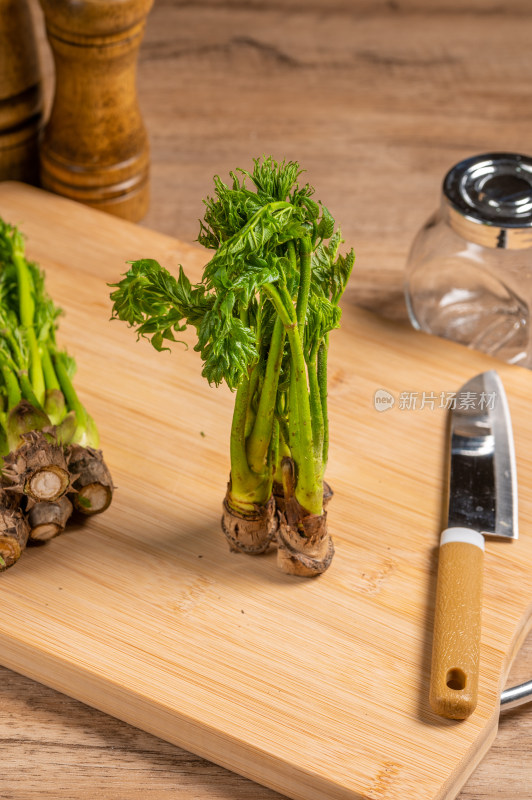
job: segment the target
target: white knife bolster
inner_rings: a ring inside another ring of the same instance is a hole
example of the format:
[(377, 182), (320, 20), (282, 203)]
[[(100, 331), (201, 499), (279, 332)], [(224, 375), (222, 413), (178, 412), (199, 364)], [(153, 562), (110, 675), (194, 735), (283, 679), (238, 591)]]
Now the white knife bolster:
[(484, 536), (478, 532), (470, 529), (459, 527), (447, 528), (442, 532), (440, 542), (440, 547), (447, 543), (456, 542), (471, 544), (478, 547), (484, 552), (485, 547)]

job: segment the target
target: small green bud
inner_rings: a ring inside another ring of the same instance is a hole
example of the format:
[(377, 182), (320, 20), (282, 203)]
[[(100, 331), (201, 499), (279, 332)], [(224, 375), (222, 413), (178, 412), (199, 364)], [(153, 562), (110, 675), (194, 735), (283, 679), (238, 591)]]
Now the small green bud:
[(44, 409), (53, 425), (59, 425), (66, 415), (66, 405), (63, 393), (58, 389), (50, 389), (46, 391), (44, 406)]
[(62, 419), (56, 429), (56, 434), (58, 443), (64, 446), (72, 443), (77, 427), (77, 422), (75, 412), (71, 411)]
[(46, 427), (51, 425), (50, 419), (43, 411), (36, 408), (26, 400), (22, 400), (8, 412), (6, 426), (9, 451), (17, 449), (23, 442), (21, 438), (23, 434), (28, 433), (34, 430), (41, 430)]

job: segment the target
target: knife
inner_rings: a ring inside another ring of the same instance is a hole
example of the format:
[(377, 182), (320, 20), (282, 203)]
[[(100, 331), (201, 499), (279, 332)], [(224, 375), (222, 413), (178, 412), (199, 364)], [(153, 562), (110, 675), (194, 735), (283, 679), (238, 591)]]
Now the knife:
[(508, 403), (502, 383), (497, 373), (491, 369), (468, 381), (457, 394), (454, 408), (450, 412), (450, 463), (448, 517), (447, 526), (441, 536), (439, 551), (429, 704), (436, 713), (449, 719), (465, 719), (473, 712), (477, 704), (478, 690), (484, 547), (484, 535), (518, 539), (517, 506), (517, 488), (514, 447)]

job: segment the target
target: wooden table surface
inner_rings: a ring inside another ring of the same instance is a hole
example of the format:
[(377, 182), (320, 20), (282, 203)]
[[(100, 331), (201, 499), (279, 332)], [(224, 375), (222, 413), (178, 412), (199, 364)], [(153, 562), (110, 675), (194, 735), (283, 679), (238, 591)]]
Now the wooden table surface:
[[(256, 0), (211, 0), (198, 4), (177, 0), (155, 0), (139, 60), (139, 95), (152, 146), (152, 202), (144, 224), (188, 241), (196, 238), (203, 197), (211, 191), (212, 174), (250, 165), (251, 157), (267, 153), (300, 161), (324, 202), (340, 222), (347, 242), (355, 246), (358, 265), (345, 303), (358, 303), (387, 315), (404, 316), (400, 282), (408, 248), (418, 228), (437, 204), (442, 176), (452, 164), (469, 155), (496, 150), (531, 152), (532, 8), (528, 1), (462, 0), (275, 0), (267, 4)], [(273, 800), (281, 796), (0, 667), (0, 800), (95, 800), (161, 800), (169, 796), (193, 800)], [(530, 800), (532, 779), (532, 705), (503, 715), (495, 744), (459, 795), (460, 800)], [(509, 684), (532, 678), (532, 640), (530, 636), (510, 672)], [(42, 59), (50, 98), (52, 69), (41, 31)]]

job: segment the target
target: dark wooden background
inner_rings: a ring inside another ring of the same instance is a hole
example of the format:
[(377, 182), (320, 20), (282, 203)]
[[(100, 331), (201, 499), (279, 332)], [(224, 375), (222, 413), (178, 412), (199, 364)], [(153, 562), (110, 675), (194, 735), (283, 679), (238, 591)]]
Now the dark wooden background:
[[(392, 316), (403, 316), (402, 274), (411, 239), (438, 202), (440, 183), (447, 169), (465, 156), (492, 150), (532, 151), (532, 5), (526, 0), (276, 0), (206, 0), (200, 4), (183, 0), (155, 0), (139, 61), (139, 95), (152, 147), (152, 201), (144, 224), (188, 241), (196, 238), (203, 197), (210, 192), (214, 172), (224, 177), (235, 166), (249, 167), (252, 157), (267, 153), (301, 162), (321, 198), (341, 223), (346, 241), (357, 249), (357, 266), (347, 299)], [(276, 794), (9, 671), (0, 668), (0, 799), (5, 800), (161, 800), (170, 796), (189, 800), (275, 800)], [(504, 715), (494, 747), (461, 791), (460, 800), (530, 800), (532, 793), (532, 705)], [(530, 636), (511, 670), (510, 683), (532, 678), (532, 640)], [(42, 60), (50, 99), (53, 71), (41, 29)]]

